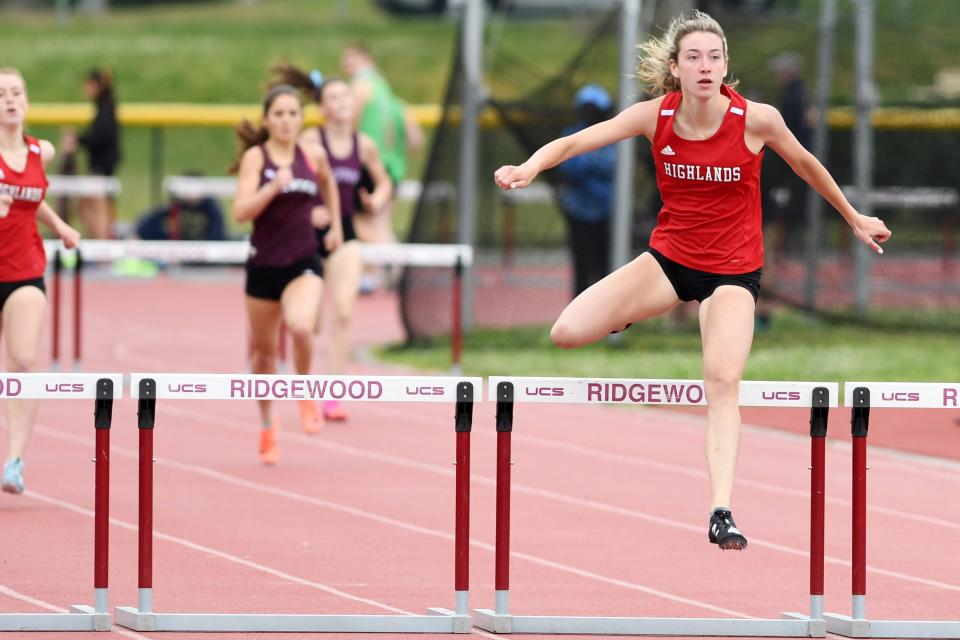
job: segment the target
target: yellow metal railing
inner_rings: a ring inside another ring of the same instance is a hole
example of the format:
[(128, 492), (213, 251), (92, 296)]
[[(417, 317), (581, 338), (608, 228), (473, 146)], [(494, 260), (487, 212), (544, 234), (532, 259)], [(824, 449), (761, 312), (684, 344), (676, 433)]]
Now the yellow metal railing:
[[(135, 103), (122, 103), (117, 110), (120, 123), (125, 126), (154, 127), (232, 127), (244, 118), (255, 121), (260, 117), (260, 105), (248, 104)], [(915, 129), (960, 130), (960, 108), (929, 109), (892, 107), (875, 109), (873, 120), (874, 126), (881, 129)], [(34, 125), (83, 125), (89, 123), (93, 117), (92, 105), (81, 103), (33, 103), (29, 111), (29, 124)], [(424, 127), (433, 128), (441, 121), (442, 109), (440, 105), (411, 105), (410, 109), (414, 118)], [(852, 127), (855, 113), (852, 107), (833, 107), (828, 112), (828, 123), (831, 128), (844, 129)], [(481, 113), (482, 126), (497, 126), (500, 120), (491, 109)], [(306, 125), (319, 124), (320, 118), (315, 107), (311, 104), (306, 111)], [(458, 111), (451, 113), (456, 118)]]
[[(147, 127), (232, 127), (245, 118), (254, 122), (260, 118), (262, 106), (253, 104), (221, 104), (165, 103), (121, 103), (118, 107), (118, 119), (123, 126)], [(83, 103), (32, 103), (28, 113), (28, 123), (35, 126), (86, 125), (92, 120), (94, 113), (91, 105)], [(412, 116), (422, 125), (428, 127), (436, 126), (441, 116), (441, 107), (436, 105), (410, 105)], [(306, 125), (318, 124), (321, 120), (315, 106), (309, 105), (305, 111)]]

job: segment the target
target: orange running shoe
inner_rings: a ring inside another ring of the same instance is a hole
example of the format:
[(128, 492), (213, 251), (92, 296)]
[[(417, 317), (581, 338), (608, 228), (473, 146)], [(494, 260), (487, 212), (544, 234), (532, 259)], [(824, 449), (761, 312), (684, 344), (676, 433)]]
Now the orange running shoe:
[(318, 413), (314, 402), (310, 400), (300, 400), (298, 403), (300, 411), (300, 419), (302, 428), (305, 433), (310, 434), (318, 432), (324, 425), (324, 419), (323, 415)]
[(326, 420), (333, 421), (345, 421), (349, 418), (349, 414), (339, 401), (335, 400), (328, 400), (323, 402), (323, 416)]
[(279, 418), (275, 415), (271, 425), (269, 428), (262, 428), (260, 432), (260, 438), (259, 453), (261, 462), (265, 465), (272, 465), (276, 463), (278, 458), (277, 435), (279, 428)]

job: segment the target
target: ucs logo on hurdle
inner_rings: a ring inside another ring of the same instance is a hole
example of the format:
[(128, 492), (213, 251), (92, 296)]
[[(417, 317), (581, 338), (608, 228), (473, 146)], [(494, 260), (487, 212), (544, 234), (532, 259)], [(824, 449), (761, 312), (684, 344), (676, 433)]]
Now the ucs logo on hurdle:
[(438, 386), (411, 386), (408, 385), (404, 387), (406, 395), (411, 397), (422, 396), (440, 396), (444, 395), (445, 391), (444, 387)]
[[(67, 382), (53, 382), (43, 382), (43, 391), (54, 394), (84, 394), (87, 390), (85, 383)], [(0, 397), (17, 397), (23, 392), (23, 383), (21, 379), (13, 377), (0, 378)]]

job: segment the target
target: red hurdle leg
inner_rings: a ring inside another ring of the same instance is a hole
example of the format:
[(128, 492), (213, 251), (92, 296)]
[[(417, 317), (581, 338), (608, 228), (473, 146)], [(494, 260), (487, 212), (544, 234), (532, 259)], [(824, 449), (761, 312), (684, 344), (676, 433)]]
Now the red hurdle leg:
[(853, 465), (852, 470), (853, 479), (852, 552), (852, 619), (866, 619), (866, 532), (867, 513), (866, 506), (867, 438), (869, 418), (869, 388), (857, 387), (854, 391), (854, 406), (852, 414)]
[(469, 537), (470, 527), (469, 519), (470, 497), (470, 435), (472, 427), (473, 401), (473, 385), (468, 383), (459, 383), (457, 390), (457, 400), (455, 416), (456, 444), (455, 570), (455, 612), (459, 615), (469, 615), (469, 553), (470, 541)]
[(152, 546), (153, 524), (153, 466), (154, 444), (153, 439), (155, 415), (156, 383), (151, 379), (140, 380), (138, 411), (139, 445), (139, 510), (138, 533), (138, 608), (140, 613), (152, 612)]
[(100, 379), (97, 383), (97, 394), (94, 425), (96, 433), (95, 475), (94, 596), (94, 609), (96, 613), (108, 613), (109, 524), (110, 430), (112, 419), (112, 407), (114, 392), (112, 379)]
[(52, 310), (51, 345), (52, 350), (51, 361), (51, 369), (55, 371), (59, 370), (60, 343), (59, 334), (60, 324), (61, 276), (62, 266), (61, 253), (58, 248), (54, 253), (53, 262)]
[(82, 369), (81, 363), (82, 353), (82, 333), (81, 328), (82, 306), (83, 260), (81, 251), (77, 248), (76, 255), (76, 261), (74, 277), (74, 370), (79, 371)]
[(822, 387), (814, 389), (810, 423), (811, 447), (811, 493), (810, 532), (810, 619), (823, 619), (824, 571), (825, 505), (825, 444), (828, 422), (829, 401), (828, 390)]
[(499, 383), (497, 392), (496, 428), (497, 432), (497, 474), (496, 497), (495, 584), (495, 613), (499, 615), (508, 615), (509, 607), (509, 567), (510, 545), (510, 494), (511, 472), (511, 441), (513, 421), (513, 385), (509, 383)]

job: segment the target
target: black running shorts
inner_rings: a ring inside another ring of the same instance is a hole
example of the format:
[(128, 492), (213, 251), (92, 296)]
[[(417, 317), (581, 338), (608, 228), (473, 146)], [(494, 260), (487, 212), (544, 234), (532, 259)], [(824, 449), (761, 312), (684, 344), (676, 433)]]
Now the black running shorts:
[(295, 279), (306, 274), (312, 274), (322, 278), (323, 274), (322, 265), (317, 255), (313, 255), (302, 259), (290, 265), (277, 267), (246, 265), (246, 279), (245, 294), (254, 298), (279, 301), (286, 286)]
[(0, 282), (0, 313), (2, 313), (3, 308), (7, 300), (13, 292), (22, 287), (32, 286), (40, 289), (40, 291), (45, 293), (45, 285), (42, 277), (18, 281), (6, 282)]
[(730, 285), (739, 286), (749, 291), (756, 302), (758, 298), (760, 287), (761, 270), (740, 274), (717, 274), (693, 269), (682, 265), (666, 257), (651, 247), (648, 252), (654, 257), (671, 283), (679, 298), (684, 301), (696, 300), (701, 302), (712, 295), (716, 288), (722, 285)]

